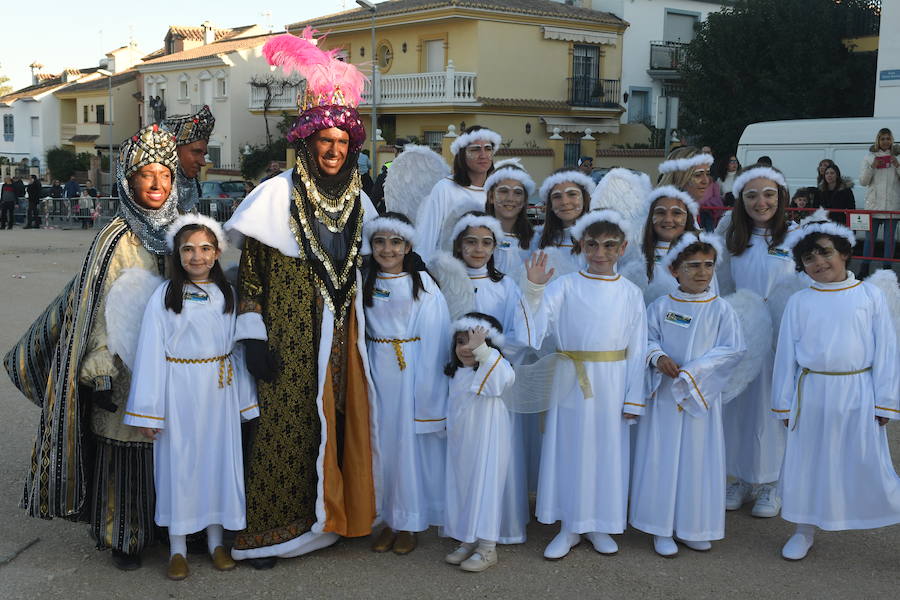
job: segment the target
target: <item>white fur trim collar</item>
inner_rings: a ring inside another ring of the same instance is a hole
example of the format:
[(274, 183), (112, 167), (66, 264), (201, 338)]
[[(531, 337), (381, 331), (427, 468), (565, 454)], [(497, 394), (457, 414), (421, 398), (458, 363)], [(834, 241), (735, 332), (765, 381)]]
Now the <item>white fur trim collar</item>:
[(378, 217), (364, 223), (360, 253), (364, 255), (372, 253), (370, 241), (375, 234), (380, 231), (386, 231), (397, 234), (412, 246), (415, 246), (416, 238), (416, 232), (414, 228), (408, 224), (398, 219), (387, 217)]
[(712, 245), (716, 251), (716, 262), (718, 263), (724, 254), (724, 245), (721, 237), (712, 233), (704, 232), (686, 232), (679, 237), (678, 241), (675, 245), (670, 247), (667, 253), (661, 257), (659, 264), (661, 268), (667, 271), (669, 267), (685, 250), (690, 245), (699, 241)]
[(780, 247), (790, 252), (804, 239), (809, 236), (815, 234), (824, 234), (838, 236), (847, 240), (853, 248), (856, 244), (856, 238), (854, 232), (847, 227), (833, 221), (829, 220), (827, 212), (824, 209), (820, 208), (811, 215), (803, 219), (797, 227), (788, 233)]
[(741, 191), (748, 182), (754, 179), (761, 178), (765, 178), (774, 181), (781, 187), (787, 189), (787, 184), (782, 174), (775, 170), (768, 167), (755, 167), (744, 172), (735, 179), (732, 189), (733, 196), (737, 199), (740, 198)]
[(695, 220), (699, 218), (700, 208), (696, 201), (690, 195), (674, 186), (667, 185), (656, 188), (650, 192), (647, 198), (647, 210), (649, 211), (653, 203), (658, 199), (663, 197), (674, 198), (683, 202), (689, 212), (694, 216)]
[(501, 224), (496, 218), (486, 215), (464, 215), (456, 224), (453, 229), (451, 235), (451, 242), (456, 240), (458, 236), (468, 228), (473, 227), (484, 227), (489, 229), (493, 234), (495, 239), (495, 243), (502, 239), (504, 235)]
[(486, 320), (469, 316), (464, 316), (453, 323), (451, 328), (454, 334), (463, 331), (467, 332), (477, 327), (482, 327), (488, 331), (487, 337), (496, 345), (502, 347), (505, 341), (505, 336)]
[(551, 175), (544, 180), (540, 188), (539, 195), (545, 204), (549, 202), (549, 196), (550, 192), (555, 186), (565, 182), (572, 182), (586, 189), (587, 195), (584, 199), (588, 204), (596, 186), (592, 178), (576, 170), (568, 170)]
[(174, 240), (178, 232), (185, 226), (196, 224), (202, 225), (210, 229), (216, 237), (218, 245), (220, 251), (224, 252), (228, 246), (224, 230), (218, 222), (211, 218), (200, 214), (188, 213), (178, 217), (169, 227), (166, 234), (166, 244), (170, 252), (175, 252)]
[(502, 138), (500, 134), (490, 129), (483, 128), (478, 130), (463, 134), (457, 137), (452, 143), (450, 148), (451, 152), (454, 156), (461, 150), (479, 140), (483, 140), (491, 143), (495, 151), (500, 148)]
[(524, 187), (529, 197), (535, 193), (535, 183), (526, 171), (521, 169), (508, 166), (497, 169), (487, 178), (483, 187), (487, 192), (496, 184), (505, 179), (513, 179), (520, 182)]
[(714, 162), (714, 157), (709, 154), (702, 153), (689, 158), (683, 158), (667, 160), (659, 165), (658, 170), (661, 174), (675, 172), (688, 171), (702, 165), (712, 165)]
[(617, 211), (610, 209), (593, 210), (585, 214), (578, 219), (570, 231), (571, 237), (575, 240), (580, 241), (588, 227), (599, 222), (607, 222), (617, 225), (623, 232), (626, 238), (630, 235), (630, 228), (629, 224), (623, 216)]

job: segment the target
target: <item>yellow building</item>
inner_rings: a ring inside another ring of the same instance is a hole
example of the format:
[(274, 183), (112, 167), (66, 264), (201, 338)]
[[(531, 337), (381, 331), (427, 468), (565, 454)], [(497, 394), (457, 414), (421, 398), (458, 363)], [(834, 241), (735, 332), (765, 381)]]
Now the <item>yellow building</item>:
[[(393, 0), (377, 4), (375, 14), (377, 73), (375, 88), (379, 130), (388, 144), (400, 136), (446, 150), (450, 136), (473, 124), (488, 127), (502, 134), (505, 146), (500, 155), (519, 156), (535, 177), (542, 177), (563, 164), (572, 165), (582, 153), (593, 156), (598, 148), (622, 142), (619, 121), (624, 108), (620, 84), (622, 68), (622, 42), (627, 23), (611, 14), (546, 0)], [(370, 73), (372, 62), (372, 13), (361, 8), (286, 26), (289, 32), (299, 34), (307, 25), (328, 34), (323, 47), (343, 47), (351, 61)], [(360, 111), (365, 118), (371, 116), (371, 83)]]

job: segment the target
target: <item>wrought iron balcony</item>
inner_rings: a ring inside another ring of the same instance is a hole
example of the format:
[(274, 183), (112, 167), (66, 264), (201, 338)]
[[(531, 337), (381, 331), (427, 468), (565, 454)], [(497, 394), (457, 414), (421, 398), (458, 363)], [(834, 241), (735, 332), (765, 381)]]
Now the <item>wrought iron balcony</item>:
[(677, 70), (684, 61), (686, 44), (679, 42), (654, 41), (650, 43), (650, 70)]
[(604, 79), (585, 77), (573, 77), (568, 79), (568, 104), (572, 106), (585, 107), (618, 108), (620, 104), (620, 79)]

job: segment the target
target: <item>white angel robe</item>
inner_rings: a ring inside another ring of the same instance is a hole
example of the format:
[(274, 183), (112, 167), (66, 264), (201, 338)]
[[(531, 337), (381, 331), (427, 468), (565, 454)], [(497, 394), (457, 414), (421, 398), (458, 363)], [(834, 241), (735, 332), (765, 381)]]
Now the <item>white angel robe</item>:
[(537, 499), (537, 519), (547, 525), (561, 520), (563, 528), (572, 533), (602, 532), (622, 533), (626, 525), (629, 476), (629, 446), (628, 423), (622, 412), (639, 415), (645, 410), (644, 385), (647, 338), (646, 314), (640, 289), (620, 275), (602, 276), (580, 271), (564, 275), (547, 285), (535, 319), (539, 335), (550, 335), (558, 351), (614, 352), (625, 350), (626, 359), (604, 362), (584, 360), (582, 364), (592, 391), (592, 397), (586, 398), (577, 378), (558, 376), (565, 370), (558, 368), (554, 387), (559, 397), (546, 413)]
[[(765, 357), (759, 374), (744, 391), (725, 406), (723, 416), (728, 474), (751, 484), (760, 484), (778, 481), (784, 452), (786, 436), (785, 428), (770, 418), (772, 372), (774, 357), (774, 350)], [(751, 237), (751, 245), (740, 256), (732, 256), (730, 260), (730, 270), (736, 289), (747, 289), (766, 299), (773, 291), (778, 280), (796, 273), (794, 260), (790, 252), (779, 248), (769, 249), (768, 245), (770, 238), (766, 230), (755, 228)]]
[(724, 538), (725, 521), (725, 454), (721, 413), (721, 397), (732, 367), (741, 359), (745, 350), (739, 320), (730, 305), (710, 290), (700, 294), (688, 294), (679, 290), (656, 300), (647, 309), (648, 331), (648, 361), (653, 366), (662, 355), (670, 357), (680, 368), (679, 378), (673, 379), (649, 365), (648, 407), (638, 424), (632, 479), (629, 521), (633, 527), (654, 535), (679, 538), (691, 541), (710, 541)]
[(246, 528), (244, 482), (240, 421), (259, 417), (255, 381), (246, 370), (242, 346), (236, 343), (236, 309), (231, 313), (223, 313), (224, 297), (215, 283), (185, 286), (183, 310), (179, 315), (165, 308), (164, 301), (168, 281), (156, 289), (144, 313), (124, 421), (126, 425), (162, 429), (154, 442), (154, 475), (156, 491), (155, 521), (175, 535), (184, 535), (199, 531), (212, 524), (220, 524), (231, 531)]
[(504, 232), (503, 237), (499, 240), (493, 254), (496, 269), (503, 273), (515, 277), (531, 255), (532, 251), (530, 248), (522, 249), (520, 245), (520, 240), (515, 234)]
[(419, 210), (415, 224), (417, 232), (420, 237), (417, 241), (416, 250), (426, 262), (431, 259), (434, 252), (440, 249), (442, 241), (442, 236), (448, 228), (448, 217), (457, 220), (466, 212), (474, 210), (485, 211), (486, 193), (483, 187), (475, 186), (462, 186), (458, 184), (451, 178), (446, 178), (441, 180), (433, 187), (429, 196), (425, 200)]
[(501, 521), (507, 509), (504, 497), (506, 474), (511, 457), (512, 429), (511, 416), (500, 396), (515, 380), (515, 371), (496, 349), (483, 344), (474, 350), (478, 368), (459, 367), (450, 382), (447, 436), (446, 520), (443, 532), (457, 540), (470, 543), (480, 540), (501, 541)]
[(582, 254), (573, 254), (572, 250), (575, 243), (571, 235), (571, 227), (564, 228), (561, 237), (563, 241), (551, 245), (544, 248), (539, 247), (540, 240), (543, 232), (543, 225), (535, 227), (535, 232), (532, 241), (532, 251), (542, 250), (548, 257), (548, 269), (552, 267), (555, 271), (554, 278), (586, 268), (586, 264)]
[[(772, 421), (788, 432), (782, 481), (782, 518), (795, 523), (811, 524), (826, 530), (867, 529), (900, 523), (900, 479), (893, 468), (885, 428), (876, 422), (875, 416), (900, 419), (900, 354), (884, 294), (872, 284), (858, 281), (849, 271), (847, 280), (828, 284), (814, 282), (811, 287), (793, 295), (788, 301), (779, 334), (772, 393)], [(790, 418), (789, 428), (784, 428), (781, 419)], [(845, 374), (826, 375), (814, 371)]]
[[(446, 440), (438, 432), (444, 431), (446, 424), (447, 379), (441, 372), (448, 361), (450, 318), (446, 303), (437, 285), (427, 273), (421, 272), (423, 287), (417, 300), (412, 296), (412, 277), (406, 273), (395, 275), (381, 273), (377, 275), (372, 307), (365, 307), (367, 347), (370, 372), (375, 386), (381, 463), (381, 518), (395, 531), (424, 531), (431, 525), (441, 525), (443, 521), (446, 449)], [(400, 368), (397, 346), (405, 364)]]
[[(475, 289), (475, 303), (473, 310), (493, 316), (501, 323), (505, 337), (504, 354), (512, 363), (518, 364), (528, 348), (539, 344), (533, 324), (533, 317), (519, 287), (509, 275), (497, 282), (491, 280), (485, 267), (478, 269), (467, 268), (468, 275)], [(507, 485), (504, 496), (505, 509), (503, 513), (500, 542), (504, 544), (524, 543), (526, 537), (526, 526), (530, 519), (528, 491), (528, 463), (533, 450), (529, 445), (535, 443), (534, 426), (536, 419), (531, 415), (513, 414), (512, 418), (512, 455), (507, 473)]]

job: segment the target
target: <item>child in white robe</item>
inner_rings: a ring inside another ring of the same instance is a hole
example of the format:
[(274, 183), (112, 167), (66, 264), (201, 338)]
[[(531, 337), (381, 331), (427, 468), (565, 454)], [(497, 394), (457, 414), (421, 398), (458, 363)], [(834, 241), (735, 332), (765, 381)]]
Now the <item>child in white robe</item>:
[[(784, 178), (780, 172), (772, 168), (753, 166), (741, 173), (735, 181), (733, 189), (735, 204), (724, 237), (730, 257), (730, 271), (737, 290), (748, 289), (766, 300), (785, 277), (794, 277), (794, 264), (790, 254), (781, 246), (788, 229), (785, 212), (790, 199)], [(723, 412), (727, 473), (736, 479), (726, 488), (726, 510), (737, 510), (746, 502), (755, 498), (752, 514), (756, 517), (775, 517), (782, 506), (776, 489), (785, 449), (785, 430), (769, 417), (774, 350), (764, 358), (760, 373), (742, 393), (725, 405)]]
[(831, 221), (823, 211), (789, 234), (784, 246), (790, 248), (798, 270), (802, 270), (814, 280), (810, 287), (794, 294), (787, 303), (780, 329), (772, 388), (772, 415), (786, 426), (787, 445), (781, 482), (783, 498), (782, 518), (797, 524), (796, 531), (781, 551), (784, 558), (791, 560), (803, 559), (812, 545), (816, 527), (830, 531), (877, 528), (900, 523), (900, 481), (892, 463), (885, 428), (889, 419), (900, 419), (900, 356), (885, 293), (873, 284), (858, 280), (846, 268), (856, 236), (850, 229)]
[(724, 251), (720, 238), (711, 234), (690, 231), (673, 240), (673, 247), (658, 265), (678, 280), (678, 289), (652, 302), (648, 308), (648, 355), (650, 388), (647, 411), (638, 424), (631, 488), (630, 525), (653, 535), (654, 549), (659, 555), (668, 557), (677, 554), (676, 538), (691, 549), (704, 552), (711, 548), (710, 541), (724, 538), (725, 515), (724, 498), (726, 477), (721, 408), (722, 391), (728, 382), (731, 369), (742, 357), (745, 350), (738, 318), (731, 306), (711, 290), (717, 257)]
[(583, 257), (573, 251), (577, 240), (572, 233), (572, 228), (577, 220), (589, 210), (591, 196), (596, 186), (590, 177), (576, 170), (563, 169), (553, 173), (542, 182), (539, 193), (545, 207), (544, 224), (536, 228), (533, 240), (533, 249), (545, 252), (548, 256), (549, 264), (553, 265), (557, 276), (584, 268)]
[(170, 558), (167, 576), (175, 581), (187, 577), (186, 535), (206, 529), (209, 553), (217, 570), (231, 570), (236, 565), (222, 545), (223, 529), (242, 530), (246, 525), (240, 422), (259, 416), (254, 379), (247, 374), (241, 346), (235, 343), (240, 337), (234, 292), (217, 261), (225, 245), (224, 233), (216, 221), (200, 215), (187, 214), (175, 220), (168, 232), (172, 277), (153, 293), (143, 318), (124, 423), (138, 428), (154, 442), (154, 475), (157, 499), (155, 522), (169, 530)]
[(374, 551), (407, 554), (417, 547), (416, 533), (443, 523), (444, 480), (447, 379), (434, 374), (447, 362), (446, 333), (450, 326), (450, 317), (443, 294), (413, 251), (415, 231), (405, 215), (389, 212), (364, 224), (361, 253), (366, 255), (362, 289), (369, 365), (375, 388), (382, 474), (380, 489), (380, 514), (386, 525), (372, 545)]
[(518, 273), (531, 254), (531, 244), (535, 236), (535, 232), (528, 218), (527, 211), (529, 197), (535, 193), (535, 184), (526, 171), (514, 165), (507, 165), (494, 171), (485, 181), (486, 199), (484, 210), (488, 215), (497, 218), (501, 225), (503, 234), (497, 241), (494, 258), (497, 269), (503, 273), (514, 276)]
[(472, 311), (453, 324), (453, 360), (446, 367), (446, 374), (451, 377), (449, 393), (447, 471), (447, 501), (445, 533), (461, 542), (460, 546), (445, 557), (445, 561), (469, 572), (481, 572), (496, 564), (498, 560), (496, 546), (501, 534), (501, 521), (505, 508), (503, 497), (512, 450), (512, 420), (501, 395), (514, 381), (516, 374), (497, 348), (504, 342), (499, 321), (488, 315)]
[(622, 533), (626, 526), (629, 477), (629, 422), (645, 411), (644, 384), (647, 337), (646, 315), (641, 289), (614, 271), (616, 263), (625, 251), (627, 223), (619, 213), (609, 210), (591, 212), (580, 218), (572, 230), (588, 266), (586, 270), (560, 276), (543, 289), (551, 274), (539, 268), (544, 256), (533, 257), (528, 264), (528, 302), (539, 306), (535, 315), (538, 336), (550, 336), (557, 351), (573, 362), (577, 380), (553, 382), (560, 399), (546, 413), (537, 501), (537, 520), (549, 524), (561, 521), (560, 532), (547, 547), (543, 555), (549, 559), (563, 558), (585, 533), (597, 552), (613, 555), (619, 547), (609, 534)]

